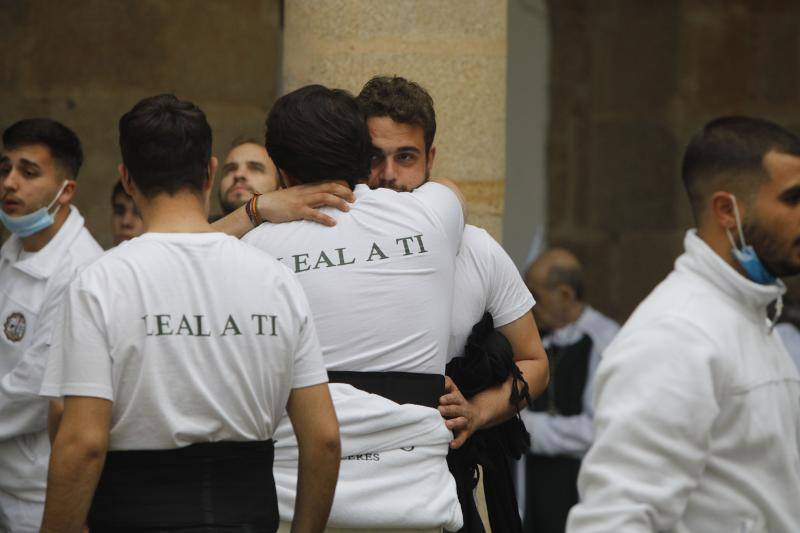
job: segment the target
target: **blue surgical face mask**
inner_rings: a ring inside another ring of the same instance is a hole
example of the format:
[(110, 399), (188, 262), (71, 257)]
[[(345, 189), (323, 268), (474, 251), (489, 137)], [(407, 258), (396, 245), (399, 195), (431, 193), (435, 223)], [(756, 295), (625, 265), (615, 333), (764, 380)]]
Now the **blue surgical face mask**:
[(69, 181), (64, 182), (55, 197), (47, 207), (43, 207), (31, 213), (20, 216), (10, 216), (0, 209), (0, 221), (7, 229), (7, 230), (21, 238), (27, 237), (54, 225), (54, 214), (50, 210), (62, 193)]
[(733, 208), (738, 230), (741, 245), (741, 249), (737, 248), (730, 230), (726, 228), (727, 234), (731, 243), (733, 256), (744, 270), (749, 278), (753, 281), (760, 284), (774, 284), (777, 278), (768, 272), (759, 258), (751, 245), (746, 244), (742, 229), (742, 225), (735, 196), (731, 194), (730, 196), (733, 203)]

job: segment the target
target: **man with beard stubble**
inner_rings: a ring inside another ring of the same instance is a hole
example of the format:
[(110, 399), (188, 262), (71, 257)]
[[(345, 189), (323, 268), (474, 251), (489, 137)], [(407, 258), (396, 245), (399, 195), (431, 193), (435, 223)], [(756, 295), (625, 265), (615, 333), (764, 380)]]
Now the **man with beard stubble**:
[(673, 272), (641, 303), (603, 355), (595, 380), (595, 441), (584, 460), (578, 479), (581, 502), (570, 511), (568, 532), (692, 532), (725, 531), (787, 533), (800, 531), (800, 376), (773, 326), (780, 314), (785, 286), (777, 277), (800, 273), (800, 139), (776, 124), (758, 118), (726, 117), (711, 121), (691, 139), (683, 157), (682, 176), (698, 228), (686, 232), (683, 254), (677, 259)]
[(246, 138), (235, 140), (221, 168), (221, 178), (219, 190), (219, 201), (224, 215), (230, 214), (250, 200), (254, 193), (262, 194), (276, 190), (278, 185), (275, 167), (264, 146), (254, 139)]

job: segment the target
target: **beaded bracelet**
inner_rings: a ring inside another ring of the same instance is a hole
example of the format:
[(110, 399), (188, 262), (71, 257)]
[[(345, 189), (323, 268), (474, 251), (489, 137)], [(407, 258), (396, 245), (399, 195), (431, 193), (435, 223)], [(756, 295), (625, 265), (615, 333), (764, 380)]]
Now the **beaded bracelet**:
[(247, 202), (245, 207), (247, 215), (254, 227), (259, 226), (263, 221), (263, 220), (258, 211), (257, 207), (258, 197), (262, 194), (258, 193), (254, 193), (252, 198)]

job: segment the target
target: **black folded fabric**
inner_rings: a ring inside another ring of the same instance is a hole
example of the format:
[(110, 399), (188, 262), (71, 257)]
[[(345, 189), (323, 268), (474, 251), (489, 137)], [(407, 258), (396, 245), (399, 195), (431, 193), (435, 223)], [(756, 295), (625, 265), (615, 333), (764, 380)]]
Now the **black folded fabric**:
[[(491, 531), (507, 533), (523, 533), (511, 471), (512, 460), (518, 460), (530, 447), (530, 437), (518, 414), (510, 420), (491, 428), (475, 432), (461, 448), (448, 452), (448, 466), (455, 479), (464, 518), (464, 526), (460, 531), (464, 533), (483, 533), (484, 529), (473, 496), (473, 491), (478, 481), (478, 464), (483, 468), (485, 494)], [(455, 358), (447, 365), (446, 371), (467, 400), (482, 391), (503, 383), (511, 376), (514, 385), (508, 402), (517, 406), (524, 397), (530, 402), (528, 386), (513, 359), (513, 351), (507, 339), (494, 329), (492, 316), (487, 313), (474, 327), (466, 345), (464, 356)]]

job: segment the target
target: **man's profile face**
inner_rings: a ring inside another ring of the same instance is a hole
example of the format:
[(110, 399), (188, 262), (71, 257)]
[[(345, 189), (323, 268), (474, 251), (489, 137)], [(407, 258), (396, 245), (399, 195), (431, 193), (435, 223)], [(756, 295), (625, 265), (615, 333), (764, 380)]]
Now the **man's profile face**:
[(145, 231), (142, 218), (132, 198), (123, 192), (119, 192), (113, 197), (111, 224), (113, 241), (115, 246), (124, 241), (131, 239), (140, 235)]
[(400, 191), (410, 191), (422, 185), (428, 179), (432, 165), (435, 152), (432, 146), (430, 153), (426, 153), (423, 128), (416, 125), (399, 123), (386, 116), (368, 118), (367, 123), (373, 145), (376, 149), (376, 154), (372, 157), (370, 178), (368, 182), (369, 188), (385, 187)]
[(229, 214), (249, 200), (255, 192), (263, 194), (277, 189), (277, 178), (275, 166), (263, 146), (252, 143), (244, 143), (232, 149), (229, 153), (222, 167), (222, 178), (220, 182), (220, 203), (224, 212)]
[(781, 277), (800, 273), (800, 157), (772, 151), (764, 157), (763, 165), (769, 176), (769, 180), (760, 186), (751, 207), (743, 219), (743, 229), (747, 242), (752, 245), (767, 269), (774, 275)]
[(55, 197), (63, 183), (64, 178), (61, 170), (52, 156), (49, 148), (43, 144), (31, 144), (0, 151), (0, 208), (7, 214), (13, 216), (20, 216), (28, 214), (48, 205)]

